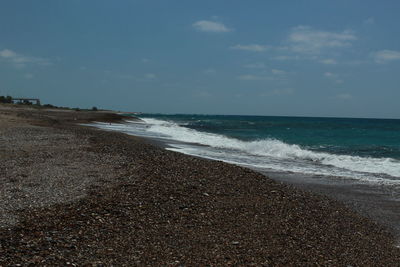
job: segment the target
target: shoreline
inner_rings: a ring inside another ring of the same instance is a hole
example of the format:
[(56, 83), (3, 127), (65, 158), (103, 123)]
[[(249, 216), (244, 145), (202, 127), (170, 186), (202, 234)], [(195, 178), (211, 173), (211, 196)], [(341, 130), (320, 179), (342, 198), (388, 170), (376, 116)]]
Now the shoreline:
[[(244, 165), (227, 162), (229, 164), (240, 166), (254, 170), (277, 182), (281, 182), (295, 186), (297, 188), (334, 199), (344, 204), (351, 209), (360, 214), (387, 227), (395, 237), (397, 246), (400, 246), (400, 206), (398, 198), (400, 192), (395, 185), (386, 185), (372, 184), (368, 182), (355, 179), (324, 175), (308, 174), (297, 172), (267, 170), (249, 165)], [(183, 154), (214, 161), (218, 161), (218, 159), (203, 157), (192, 154), (187, 154), (175, 148), (182, 144), (196, 145), (203, 146), (195, 143), (187, 143), (179, 141), (147, 136), (138, 136), (161, 148), (178, 152)], [(103, 130), (119, 132), (118, 130), (109, 130), (95, 124), (91, 125), (88, 125)], [(134, 134), (127, 134), (133, 136), (137, 136)]]
[[(265, 264), (269, 265), (298, 264), (362, 265), (375, 264), (395, 265), (400, 259), (399, 249), (395, 248), (392, 235), (375, 223), (353, 212), (338, 202), (274, 181), (252, 170), (220, 162), (197, 158), (159, 148), (140, 138), (79, 126), (75, 123), (92, 119), (93, 114), (82, 112), (77, 118), (75, 113), (64, 115), (43, 111), (33, 114), (23, 111), (20, 116), (13, 112), (0, 110), (0, 119), (8, 119), (0, 129), (3, 141), (7, 138), (17, 140), (11, 145), (2, 142), (2, 147), (11, 151), (4, 164), (16, 161), (21, 152), (25, 156), (23, 164), (0, 166), (10, 177), (15, 174), (9, 170), (32, 169), (36, 160), (42, 164), (60, 170), (53, 175), (45, 167), (41, 177), (62, 179), (47, 191), (61, 190), (54, 196), (55, 201), (41, 206), (33, 204), (8, 212), (17, 214), (15, 224), (0, 228), (0, 265), (6, 265), (10, 263), (63, 264), (67, 262), (81, 265), (86, 264), (166, 264), (173, 265), (188, 264)], [(18, 194), (29, 188), (41, 188), (41, 184), (47, 182), (27, 171), (24, 176), (14, 176), (15, 181), (3, 181), (3, 188), (20, 182), (20, 191), (11, 192), (11, 196), (20, 202), (29, 202), (30, 195)], [(106, 114), (106, 120), (118, 121), (121, 117)], [(77, 183), (75, 189), (64, 191), (72, 183)], [(28, 145), (41, 148), (36, 151), (26, 149)], [(71, 142), (65, 147), (59, 146), (67, 141)], [(66, 197), (57, 203), (63, 192)], [(28, 184), (24, 184), (24, 180), (30, 180)]]

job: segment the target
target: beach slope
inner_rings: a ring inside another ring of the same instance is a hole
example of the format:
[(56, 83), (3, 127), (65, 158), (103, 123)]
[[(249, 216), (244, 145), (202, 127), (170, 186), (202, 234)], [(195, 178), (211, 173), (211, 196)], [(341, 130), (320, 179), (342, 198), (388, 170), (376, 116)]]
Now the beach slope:
[(384, 228), (350, 210), (340, 203), (275, 181), (248, 169), (219, 162), (196, 158), (161, 149), (140, 138), (78, 126), (77, 122), (122, 120), (123, 116), (110, 112), (101, 112), (41, 110), (0, 106), (0, 266), (20, 265), (128, 265), (306, 265), (399, 266), (400, 250), (394, 246), (394, 239)]

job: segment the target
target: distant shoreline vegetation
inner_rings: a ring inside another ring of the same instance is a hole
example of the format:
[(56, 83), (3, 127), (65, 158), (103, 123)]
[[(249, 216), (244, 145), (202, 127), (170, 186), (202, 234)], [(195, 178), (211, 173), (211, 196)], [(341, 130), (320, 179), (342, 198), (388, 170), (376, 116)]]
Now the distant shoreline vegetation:
[(98, 111), (99, 109), (95, 106), (94, 106), (90, 109), (82, 109), (77, 107), (75, 108), (65, 107), (61, 107), (50, 104), (45, 104), (41, 105), (40, 103), (33, 104), (29, 99), (20, 100), (19, 98), (14, 98), (10, 96), (0, 96), (0, 103), (4, 104), (23, 105), (28, 105), (37, 108), (45, 108), (62, 109), (80, 111)]
[(0, 103), (12, 103), (12, 97), (10, 96), (0, 96)]

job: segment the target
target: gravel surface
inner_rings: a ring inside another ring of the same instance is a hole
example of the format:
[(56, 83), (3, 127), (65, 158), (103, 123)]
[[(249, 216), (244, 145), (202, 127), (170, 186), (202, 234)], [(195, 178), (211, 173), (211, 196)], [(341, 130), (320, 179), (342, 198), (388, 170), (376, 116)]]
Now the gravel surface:
[(382, 227), (344, 207), (341, 203), (275, 182), (249, 169), (187, 156), (156, 147), (138, 138), (71, 125), (75, 112), (60, 119), (50, 111), (41, 111), (30, 117), (27, 111), (0, 111), (0, 213), (0, 266), (35, 265), (115, 266), (216, 265), (281, 265), (372, 266), (399, 266), (400, 254), (391, 235)]
[(1, 160), (0, 165), (0, 204), (0, 227), (13, 225), (18, 221), (12, 211), (28, 208), (48, 206), (52, 204), (69, 202), (86, 196), (88, 188), (93, 185), (101, 186), (114, 178), (115, 174), (109, 166), (121, 160), (122, 155), (99, 154), (90, 151), (89, 141), (84, 138), (78, 138), (69, 131), (33, 126), (22, 126), (6, 129), (1, 132), (0, 151)]

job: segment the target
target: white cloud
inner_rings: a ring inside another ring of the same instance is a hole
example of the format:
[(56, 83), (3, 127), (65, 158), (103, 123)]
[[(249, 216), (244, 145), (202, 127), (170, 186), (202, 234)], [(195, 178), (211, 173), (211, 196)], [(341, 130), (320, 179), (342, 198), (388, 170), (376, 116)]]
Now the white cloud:
[(19, 54), (11, 50), (7, 49), (4, 49), (0, 51), (0, 59), (3, 59), (11, 63), (16, 67), (24, 67), (28, 64), (43, 65), (41, 66), (51, 65), (51, 62), (47, 59), (35, 57), (31, 57)]
[(288, 41), (290, 45), (291, 50), (294, 52), (310, 54), (319, 54), (323, 49), (334, 48), (338, 48), (350, 46), (353, 40), (354, 41), (358, 39), (352, 32), (348, 31), (338, 32), (340, 33), (333, 32), (316, 30), (310, 27), (306, 26), (299, 26), (294, 28), (293, 28), (291, 32), (288, 37)]
[(248, 51), (257, 52), (261, 52), (265, 51), (271, 47), (263, 45), (256, 44), (242, 45), (239, 44), (237, 45), (229, 47), (232, 49)]
[(216, 32), (214, 33), (229, 32), (233, 30), (227, 27), (223, 24), (218, 22), (203, 20), (193, 23), (192, 25), (196, 30), (204, 32)]
[(348, 100), (352, 98), (352, 95), (347, 93), (343, 93), (336, 95), (336, 98), (344, 100)]
[(265, 76), (255, 75), (249, 74), (245, 74), (247, 75), (242, 75), (238, 76), (239, 81), (240, 80), (253, 81), (268, 80), (271, 80), (271, 77)]
[(265, 64), (263, 63), (259, 63), (260, 62), (256, 63), (253, 63), (244, 65), (245, 68), (247, 68), (260, 69), (265, 68)]
[(330, 79), (339, 84), (345, 83), (344, 82), (344, 81), (340, 79), (339, 80), (339, 75), (331, 72), (326, 72), (325, 71), (324, 76)]
[(320, 64), (321, 63), (328, 65), (333, 65), (337, 64), (337, 61), (334, 59), (322, 59), (324, 60), (320, 60)]
[(5, 49), (1, 51), (0, 52), (0, 56), (4, 58), (13, 58), (17, 56), (18, 55), (14, 52), (10, 50), (6, 49)]
[[(342, 49), (351, 46), (357, 39), (355, 33), (349, 30), (341, 31), (338, 32), (318, 30), (308, 26), (298, 26), (291, 29), (285, 39), (281, 41), (279, 45), (273, 46), (258, 44), (237, 44), (229, 48), (232, 49), (256, 52), (272, 51), (275, 55), (272, 56), (271, 59), (282, 61), (291, 60), (309, 60), (319, 62), (323, 64), (330, 65), (339, 64), (332, 55), (337, 55), (338, 49)], [(248, 68), (252, 68), (250, 64)]]
[(380, 63), (386, 63), (391, 61), (400, 60), (400, 51), (388, 50), (383, 50), (373, 53), (373, 55), (375, 62)]

